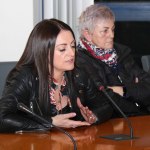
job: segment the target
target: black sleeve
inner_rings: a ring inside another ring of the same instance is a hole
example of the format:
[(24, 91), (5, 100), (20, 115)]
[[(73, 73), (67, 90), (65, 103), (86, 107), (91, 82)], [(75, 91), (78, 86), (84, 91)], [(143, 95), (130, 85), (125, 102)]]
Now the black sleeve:
[(41, 123), (37, 120), (33, 118), (25, 113), (18, 110), (17, 107), (17, 103), (20, 102), (24, 103), (25, 105), (29, 107), (30, 94), (31, 88), (33, 86), (29, 86), (29, 84), (32, 85), (32, 83), (30, 79), (30, 73), (23, 73), (18, 73), (14, 75), (13, 75), (9, 78), (8, 78), (4, 89), (3, 96), (0, 100), (0, 132), (14, 132), (20, 130), (27, 130), (40, 129), (44, 129), (46, 128), (44, 123)]
[[(150, 99), (150, 75), (146, 72), (141, 69), (136, 63), (131, 55), (130, 54), (125, 57), (123, 62), (122, 64), (124, 67), (124, 72), (120, 72), (120, 75), (122, 79), (123, 83), (125, 86), (127, 90), (127, 96), (131, 96), (132, 97), (141, 103), (146, 106), (150, 104), (149, 97)], [(136, 78), (138, 78), (138, 82), (136, 82)]]

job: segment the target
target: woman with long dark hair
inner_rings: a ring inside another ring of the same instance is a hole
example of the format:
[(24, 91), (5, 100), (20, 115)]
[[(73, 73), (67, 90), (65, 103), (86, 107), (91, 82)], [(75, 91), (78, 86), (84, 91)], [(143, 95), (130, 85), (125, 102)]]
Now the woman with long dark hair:
[[(6, 83), (0, 103), (0, 132), (13, 132), (21, 130), (46, 129), (45, 128), (49, 129), (51, 127), (51, 123), (56, 126), (64, 128), (71, 128), (99, 123), (103, 122), (110, 118), (112, 113), (112, 110), (108, 103), (104, 99), (100, 99), (101, 94), (97, 90), (93, 88), (93, 84), (90, 79), (86, 78), (86, 74), (80, 70), (75, 65), (75, 59), (76, 43), (73, 31), (68, 25), (63, 22), (59, 20), (53, 19), (48, 19), (40, 22), (35, 26), (30, 35), (24, 51), (20, 59), (14, 68), (9, 74), (7, 78)], [(31, 115), (27, 113), (20, 111), (16, 106), (21, 103), (22, 103), (31, 110), (30, 111), (38, 115), (48, 121), (49, 123), (42, 122), (35, 118)]]

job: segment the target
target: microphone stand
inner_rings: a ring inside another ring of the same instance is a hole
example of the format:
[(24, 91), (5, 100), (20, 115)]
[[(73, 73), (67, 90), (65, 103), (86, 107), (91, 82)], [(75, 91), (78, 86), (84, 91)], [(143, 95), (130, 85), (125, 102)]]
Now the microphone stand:
[(117, 109), (121, 114), (124, 118), (128, 124), (128, 126), (130, 130), (130, 135), (120, 134), (109, 135), (105, 136), (100, 136), (103, 138), (114, 140), (118, 140), (116, 141), (123, 140), (130, 140), (135, 139), (138, 137), (134, 137), (133, 134), (133, 129), (130, 121), (126, 115), (124, 113), (115, 102), (110, 96), (104, 88), (105, 87), (101, 87), (98, 89), (104, 93), (104, 94), (111, 102)]
[(109, 100), (116, 108), (121, 114), (127, 122), (130, 129), (130, 135), (126, 135), (122, 134), (114, 135), (103, 136), (103, 138), (105, 138), (115, 140), (129, 140), (137, 138), (133, 136), (133, 129), (130, 121), (120, 108), (118, 106), (115, 102), (109, 95), (105, 89), (103, 85), (100, 81), (99, 77), (95, 74), (94, 73), (93, 74), (94, 70), (92, 70), (92, 66), (90, 70), (89, 71), (89, 66), (87, 65), (83, 65), (84, 69), (89, 76), (93, 78), (92, 79), (94, 83), (98, 89), (100, 91), (104, 93), (104, 94)]

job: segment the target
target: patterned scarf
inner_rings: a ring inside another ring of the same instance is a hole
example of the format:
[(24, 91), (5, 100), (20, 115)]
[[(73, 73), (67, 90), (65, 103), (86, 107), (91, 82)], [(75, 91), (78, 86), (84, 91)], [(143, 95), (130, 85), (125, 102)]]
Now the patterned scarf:
[(78, 47), (81, 48), (86, 49), (93, 57), (98, 59), (105, 63), (110, 67), (114, 68), (115, 70), (117, 67), (117, 59), (118, 57), (115, 49), (106, 49), (106, 50), (99, 48), (94, 45), (93, 45), (87, 41), (83, 39), (80, 39), (79, 44), (78, 42)]

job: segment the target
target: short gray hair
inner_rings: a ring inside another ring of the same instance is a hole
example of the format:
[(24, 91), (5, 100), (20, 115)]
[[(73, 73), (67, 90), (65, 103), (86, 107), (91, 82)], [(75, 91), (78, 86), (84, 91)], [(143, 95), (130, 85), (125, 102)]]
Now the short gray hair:
[(80, 17), (79, 18), (79, 24), (78, 28), (79, 30), (79, 34), (83, 35), (82, 34), (82, 30), (89, 29), (87, 30), (91, 31), (93, 30), (95, 26), (98, 21), (100, 22), (102, 19), (102, 21), (105, 20), (111, 20), (115, 21), (115, 16), (112, 10), (108, 7), (104, 5), (100, 4), (95, 4), (93, 5), (92, 5), (86, 8), (86, 10), (82, 12)]

